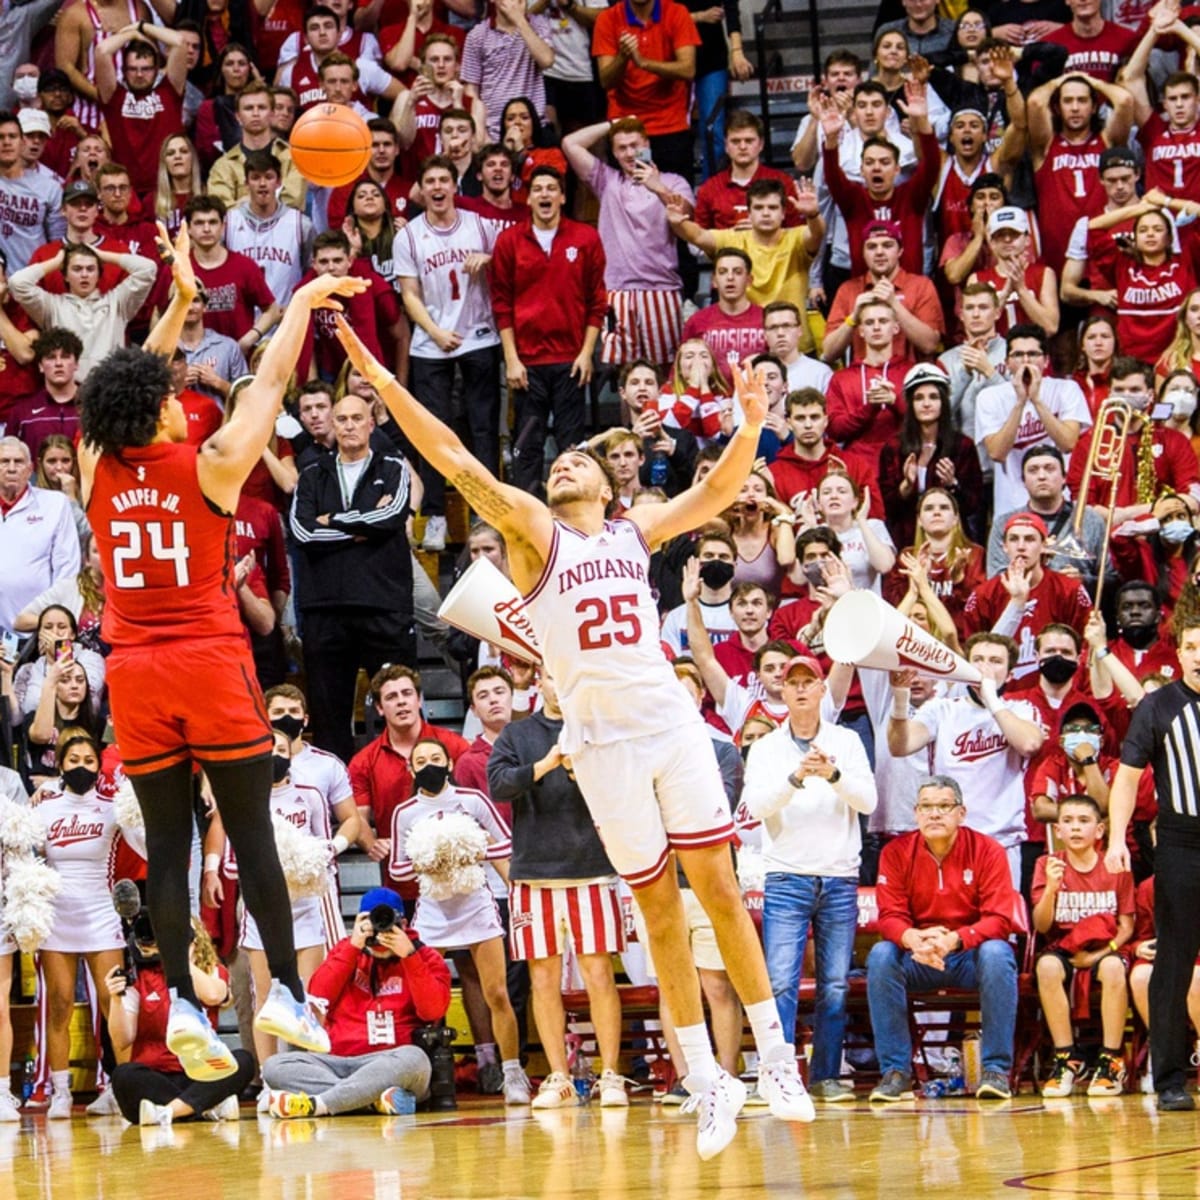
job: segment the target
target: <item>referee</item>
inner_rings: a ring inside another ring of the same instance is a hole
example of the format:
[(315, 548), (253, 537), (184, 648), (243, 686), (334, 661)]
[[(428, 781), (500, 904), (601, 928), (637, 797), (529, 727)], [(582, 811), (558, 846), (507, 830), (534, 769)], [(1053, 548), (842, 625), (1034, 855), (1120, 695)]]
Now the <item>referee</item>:
[(1114, 873), (1131, 869), (1125, 834), (1134, 809), (1139, 780), (1146, 766), (1152, 766), (1158, 797), (1157, 838), (1155, 861), (1155, 913), (1157, 948), (1149, 990), (1151, 1054), (1160, 1111), (1187, 1111), (1195, 1108), (1195, 1102), (1185, 1089), (1185, 1073), (1189, 1063), (1187, 994), (1200, 944), (1200, 747), (1200, 612), (1177, 613), (1175, 631), (1182, 677), (1145, 697), (1135, 708), (1109, 799), (1109, 843), (1104, 865)]

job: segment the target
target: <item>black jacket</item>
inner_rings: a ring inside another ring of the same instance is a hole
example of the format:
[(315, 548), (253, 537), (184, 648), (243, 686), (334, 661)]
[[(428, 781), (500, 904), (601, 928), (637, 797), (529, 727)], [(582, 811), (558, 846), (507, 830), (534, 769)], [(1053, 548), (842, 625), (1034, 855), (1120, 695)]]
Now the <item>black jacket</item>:
[[(405, 527), (409, 511), (409, 472), (402, 458), (373, 451), (347, 505), (343, 500), (335, 455), (322, 456), (302, 470), (293, 497), (289, 526), (298, 545), (296, 591), (300, 610), (337, 607), (378, 609), (412, 617), (412, 558)], [(328, 525), (317, 522), (320, 515), (329, 515)]]

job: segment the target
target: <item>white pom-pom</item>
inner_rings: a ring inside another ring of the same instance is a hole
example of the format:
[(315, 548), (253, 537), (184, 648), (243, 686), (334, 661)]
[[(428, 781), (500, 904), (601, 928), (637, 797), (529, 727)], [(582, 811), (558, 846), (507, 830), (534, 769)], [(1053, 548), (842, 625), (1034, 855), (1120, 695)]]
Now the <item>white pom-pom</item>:
[(113, 797), (114, 817), (122, 830), (144, 830), (144, 818), (130, 779), (125, 777)]
[(22, 952), (36, 952), (54, 927), (54, 901), (61, 887), (61, 879), (58, 872), (33, 856), (21, 857), (6, 856), (5, 863), (4, 898), (4, 921)]
[(276, 814), (272, 818), (278, 856), (287, 884), (290, 898), (294, 900), (323, 895), (328, 889), (330, 852), (328, 843), (298, 829), (288, 821)]
[(0, 844), (5, 850), (24, 854), (44, 839), (43, 827), (31, 809), (21, 804), (3, 801), (0, 805)]
[(470, 893), (486, 885), (486, 878), (482, 865), (488, 847), (487, 834), (474, 819), (464, 813), (438, 812), (417, 822), (410, 831), (405, 841), (405, 852), (418, 875), (422, 895), (435, 900), (442, 900)]
[(765, 885), (765, 863), (762, 853), (753, 848), (744, 846), (739, 849), (737, 856), (737, 878), (742, 892), (761, 892)]

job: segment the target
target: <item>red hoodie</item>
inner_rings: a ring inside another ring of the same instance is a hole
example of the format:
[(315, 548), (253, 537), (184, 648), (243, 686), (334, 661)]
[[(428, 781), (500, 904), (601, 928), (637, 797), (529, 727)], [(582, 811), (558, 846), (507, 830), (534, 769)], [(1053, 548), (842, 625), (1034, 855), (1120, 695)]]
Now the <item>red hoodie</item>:
[(825, 451), (818, 460), (802, 459), (796, 454), (794, 440), (785, 444), (768, 467), (780, 500), (791, 505), (795, 497), (815, 496), (819, 484), (830, 470), (844, 469), (854, 484), (861, 490), (870, 489), (871, 497), (870, 516), (881, 519), (885, 518), (877, 475), (863, 458), (853, 455), (843, 455), (833, 444), (827, 443)]
[[(880, 453), (885, 444), (899, 442), (906, 407), (903, 392), (903, 380), (914, 362), (903, 358), (893, 358), (883, 365), (872, 365), (862, 360), (835, 372), (827, 388), (827, 405), (830, 435), (849, 451), (866, 460), (877, 472)], [(867, 393), (876, 379), (883, 379), (895, 389), (895, 403), (879, 404), (867, 402)]]

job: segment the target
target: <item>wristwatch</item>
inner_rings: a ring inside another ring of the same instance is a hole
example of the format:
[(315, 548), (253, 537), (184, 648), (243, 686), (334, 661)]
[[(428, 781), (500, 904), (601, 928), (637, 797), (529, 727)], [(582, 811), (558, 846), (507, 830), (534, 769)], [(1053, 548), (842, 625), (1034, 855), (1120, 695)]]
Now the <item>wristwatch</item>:
[(841, 776), (840, 768), (835, 766), (833, 772), (828, 778), (827, 782), (831, 784), (835, 784), (840, 780)]

